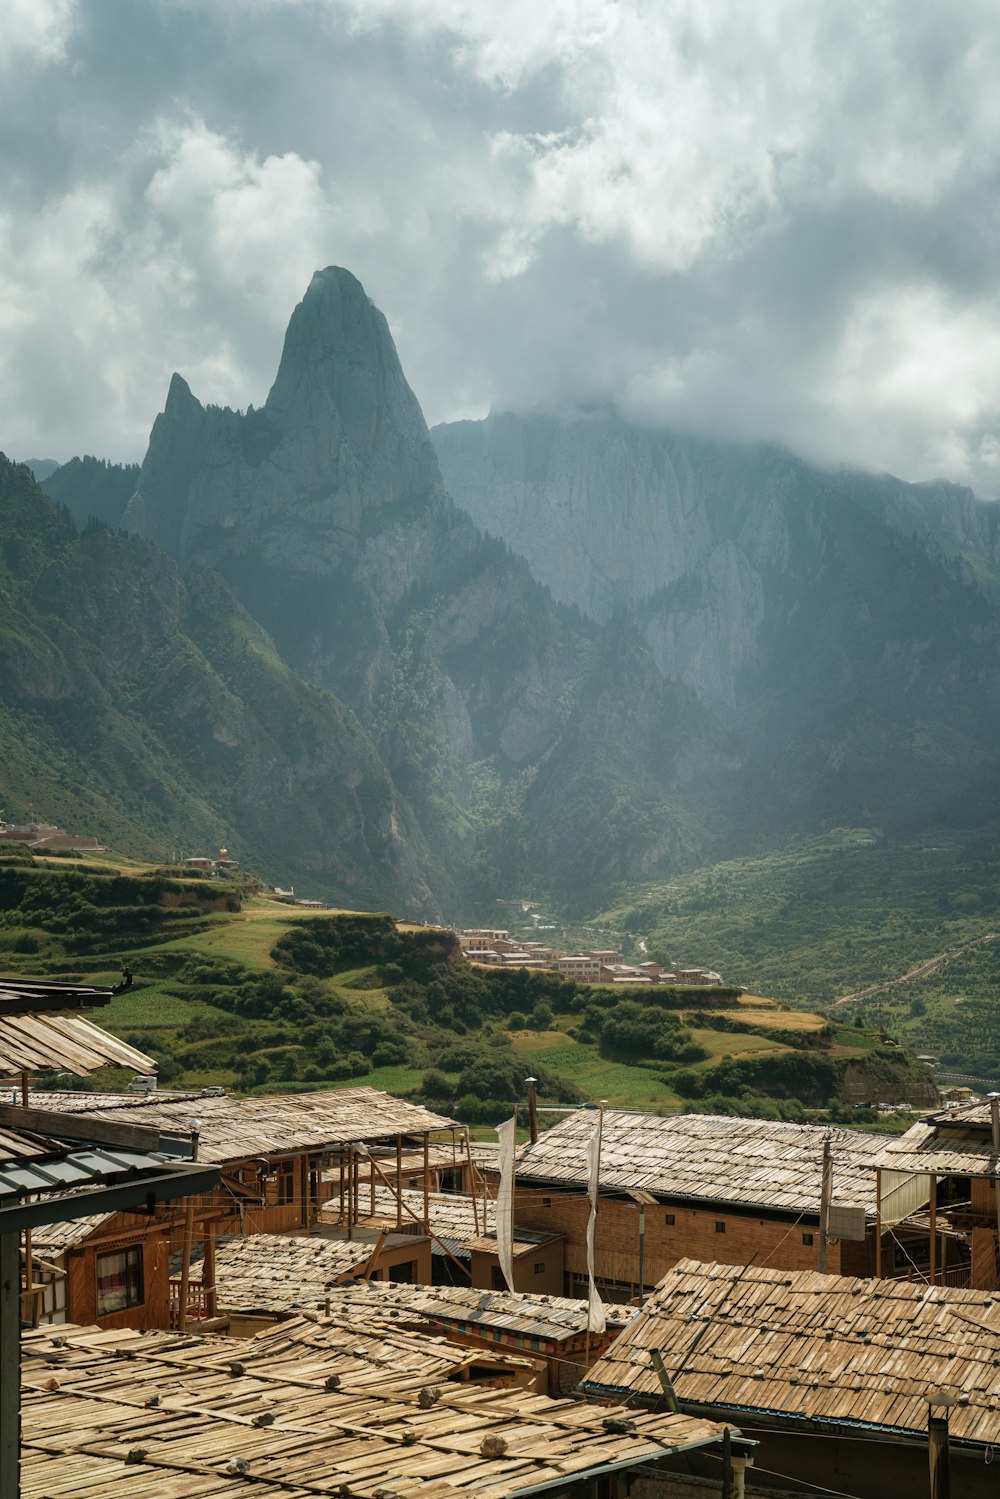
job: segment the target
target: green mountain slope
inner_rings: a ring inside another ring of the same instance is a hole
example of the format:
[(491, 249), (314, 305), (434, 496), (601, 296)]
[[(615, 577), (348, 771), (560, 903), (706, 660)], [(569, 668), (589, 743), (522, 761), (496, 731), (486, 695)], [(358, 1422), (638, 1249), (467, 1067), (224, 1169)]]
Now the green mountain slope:
[(402, 911), (437, 910), (431, 884), (448, 889), (417, 827), (354, 715), (334, 698), (300, 681), (217, 576), (202, 575), (185, 584), (167, 555), (148, 542), (93, 527), (77, 538), (68, 517), (41, 494), (27, 470), (0, 459), (0, 728), (5, 798), (138, 853), (228, 845), (233, 855), (274, 879), (303, 881), (352, 905), (392, 900)]

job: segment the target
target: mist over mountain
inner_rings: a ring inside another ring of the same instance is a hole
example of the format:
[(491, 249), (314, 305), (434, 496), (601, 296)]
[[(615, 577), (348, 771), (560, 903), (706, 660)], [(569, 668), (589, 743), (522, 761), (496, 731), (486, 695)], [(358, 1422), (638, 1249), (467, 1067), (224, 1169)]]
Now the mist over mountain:
[[(478, 523), (523, 556), (556, 597), (601, 620), (620, 614), (640, 631), (664, 680), (683, 683), (724, 732), (741, 792), (732, 826), (763, 834), (802, 820), (858, 816), (914, 821), (934, 814), (967, 816), (989, 799), (1000, 716), (997, 511), (957, 485), (908, 485), (891, 477), (820, 471), (782, 449), (735, 445), (638, 427), (605, 412), (573, 418), (505, 413), (436, 428), (433, 435), (448, 488)], [(728, 807), (727, 782), (707, 771), (707, 779)]]
[[(842, 820), (911, 829), (942, 822), (967, 824), (993, 811), (1000, 739), (1000, 565), (996, 512), (956, 485), (906, 485), (887, 476), (821, 470), (778, 448), (741, 446), (632, 425), (604, 409), (579, 417), (504, 414), (427, 430), (383, 316), (346, 269), (317, 271), (290, 322), (276, 379), (263, 407), (240, 412), (201, 403), (180, 374), (173, 377), (140, 471), (77, 458), (45, 480), (65, 509), (33, 501), (37, 525), (5, 533), (24, 607), (52, 615), (17, 681), (22, 700), (71, 697), (78, 720), (99, 707), (109, 745), (152, 734), (177, 794), (149, 826), (238, 830), (271, 868), (312, 870), (325, 889), (355, 890), (359, 902), (459, 914), (516, 888), (592, 904), (613, 883), (640, 880)], [(150, 769), (127, 815), (118, 778), (105, 797), (132, 835), (156, 803)], [(215, 694), (233, 694), (239, 731), (229, 730)], [(72, 532), (93, 518), (132, 533)], [(170, 641), (195, 674), (197, 691), (174, 665)], [(55, 561), (72, 586), (49, 587)], [(59, 745), (51, 715), (43, 742)]]
[(138, 464), (113, 464), (89, 455), (75, 458), (47, 473), (34, 472), (40, 486), (56, 503), (66, 505), (79, 530), (95, 520), (114, 529), (121, 525), (126, 507), (134, 491), (139, 472)]

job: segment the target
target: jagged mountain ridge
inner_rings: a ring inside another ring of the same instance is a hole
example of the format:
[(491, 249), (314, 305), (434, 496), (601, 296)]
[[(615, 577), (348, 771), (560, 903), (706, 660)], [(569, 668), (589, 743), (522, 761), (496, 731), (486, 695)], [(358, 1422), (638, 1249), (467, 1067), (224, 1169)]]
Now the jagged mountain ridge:
[(965, 559), (970, 552), (989, 570), (992, 530), (975, 534), (975, 504), (956, 525), (948, 494), (921, 490), (922, 511), (887, 481), (849, 484), (775, 448), (748, 449), (634, 428), (604, 413), (574, 422), (508, 416), (436, 430), (446, 481), (383, 318), (350, 272), (333, 267), (316, 274), (289, 327), (278, 375), (264, 408), (241, 413), (202, 405), (176, 375), (123, 519), (129, 529), (173, 553), (187, 578), (214, 569), (269, 633), (287, 664), (352, 707), (426, 839), (428, 886), (480, 900), (510, 886), (591, 898), (611, 881), (642, 878), (843, 817), (889, 824), (973, 816), (994, 798), (999, 697), (996, 607)]
[[(332, 267), (316, 275), (291, 320), (277, 377), (263, 409), (242, 413), (203, 407), (176, 374), (154, 432), (124, 524), (174, 553), (185, 571), (217, 568), (296, 670), (350, 704), (358, 713), (436, 850), (461, 872), (482, 861), (495, 870), (498, 846), (518, 843), (510, 796), (520, 805), (527, 782), (559, 743), (587, 694), (601, 654), (598, 629), (574, 612), (557, 606), (522, 561), (483, 535), (447, 494), (419, 406), (405, 381), (385, 319), (350, 272)], [(673, 743), (667, 753), (654, 746), (649, 773), (663, 793), (670, 790)], [(603, 735), (576, 721), (572, 737), (597, 742)], [(657, 673), (649, 661), (644, 686), (659, 692)], [(659, 825), (639, 842), (663, 842)], [(688, 729), (677, 729), (674, 740), (690, 740)]]
[(96, 527), (77, 537), (72, 519), (37, 488), (29, 471), (0, 457), (0, 746), (5, 770), (4, 795), (140, 855), (163, 858), (172, 847), (209, 851), (223, 843), (252, 868), (284, 883), (296, 879), (352, 905), (390, 904), (418, 914), (436, 915), (449, 884), (353, 713), (295, 676), (218, 576), (204, 572), (185, 582), (165, 552), (143, 540)]

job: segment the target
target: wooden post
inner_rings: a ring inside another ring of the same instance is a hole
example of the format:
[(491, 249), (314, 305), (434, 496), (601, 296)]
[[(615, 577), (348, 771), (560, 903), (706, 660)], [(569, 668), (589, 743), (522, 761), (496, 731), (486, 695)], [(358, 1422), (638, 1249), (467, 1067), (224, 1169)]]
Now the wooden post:
[(18, 1499), (19, 1490), (20, 1404), (20, 1235), (15, 1232), (0, 1234), (0, 1499)]
[(425, 1232), (429, 1230), (429, 1133), (425, 1131), (423, 1137), (423, 1216)]
[(929, 1279), (931, 1286), (937, 1283), (937, 1179), (936, 1174), (932, 1172), (931, 1176), (929, 1210), (929, 1233), (930, 1237), (929, 1254)]
[[(178, 1312), (178, 1331), (186, 1331), (190, 1275), (190, 1265), (193, 1240), (194, 1212), (194, 1197), (190, 1193), (185, 1200), (185, 1213), (181, 1271), (180, 1302)], [(197, 1161), (198, 1156), (200, 1123), (193, 1119), (191, 1126), (192, 1161)]]
[[(995, 1092), (988, 1095), (990, 1101), (993, 1160), (992, 1164), (995, 1174), (1000, 1168), (1000, 1094)], [(997, 1225), (998, 1243), (994, 1253), (994, 1264), (1000, 1259), (1000, 1179), (994, 1174), (994, 1194)]]
[(721, 1499), (733, 1499), (733, 1473), (730, 1430), (728, 1426), (723, 1430), (722, 1445), (722, 1478)]
[[(33, 1326), (37, 1325), (37, 1313), (35, 1299), (33, 1295), (33, 1276), (32, 1231), (27, 1227), (24, 1231), (25, 1278), (25, 1289), (31, 1322)], [(29, 1072), (23, 1069), (20, 1078), (22, 1107), (27, 1108), (29, 1104)]]
[(639, 1232), (638, 1275), (639, 1281), (638, 1296), (640, 1308), (644, 1306), (644, 1272), (645, 1250), (645, 1204), (639, 1203)]
[(930, 1483), (930, 1499), (950, 1499), (949, 1444), (949, 1431), (947, 1415), (940, 1417), (928, 1416), (928, 1440)]
[(309, 1191), (309, 1177), (308, 1172), (309, 1156), (307, 1152), (300, 1157), (301, 1195), (302, 1199), (301, 1218), (301, 1227), (309, 1228), (310, 1218)]
[(205, 1225), (205, 1248), (202, 1272), (203, 1293), (207, 1315), (214, 1318), (217, 1314), (216, 1271), (215, 1264), (215, 1234), (216, 1228), (213, 1220)]
[(533, 1077), (528, 1077), (526, 1081), (527, 1085), (527, 1097), (530, 1144), (536, 1143), (538, 1138), (538, 1124), (536, 1090), (536, 1084), (537, 1080)]
[(343, 1146), (341, 1145), (338, 1150), (339, 1176), (339, 1221), (343, 1224), (344, 1216), (344, 1197), (345, 1175), (345, 1167)]
[(876, 1262), (875, 1273), (877, 1278), (882, 1278), (882, 1225), (881, 1212), (882, 1190), (882, 1176), (881, 1169), (876, 1169), (876, 1227), (875, 1231), (876, 1237)]
[(353, 1213), (354, 1203), (353, 1180), (353, 1145), (347, 1144), (347, 1240), (351, 1241), (353, 1237)]
[(827, 1249), (829, 1233), (829, 1214), (832, 1195), (832, 1161), (830, 1135), (824, 1136), (822, 1157), (818, 1263), (819, 1274), (826, 1273), (827, 1265)]
[(402, 1136), (397, 1133), (396, 1140), (396, 1229), (401, 1231), (402, 1225)]
[(471, 1151), (471, 1142), (469, 1129), (467, 1125), (464, 1130), (465, 1135), (466, 1155), (469, 1173), (469, 1191), (472, 1201), (474, 1216), (475, 1235), (479, 1238), (479, 1216), (474, 1173)]

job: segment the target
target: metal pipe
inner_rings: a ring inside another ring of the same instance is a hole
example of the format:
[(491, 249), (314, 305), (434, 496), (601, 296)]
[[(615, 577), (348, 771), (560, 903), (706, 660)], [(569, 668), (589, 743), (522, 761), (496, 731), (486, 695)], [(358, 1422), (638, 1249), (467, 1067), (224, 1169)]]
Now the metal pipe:
[(536, 1144), (538, 1137), (538, 1127), (536, 1085), (537, 1080), (533, 1077), (529, 1077), (525, 1080), (527, 1085), (527, 1097), (530, 1144)]

